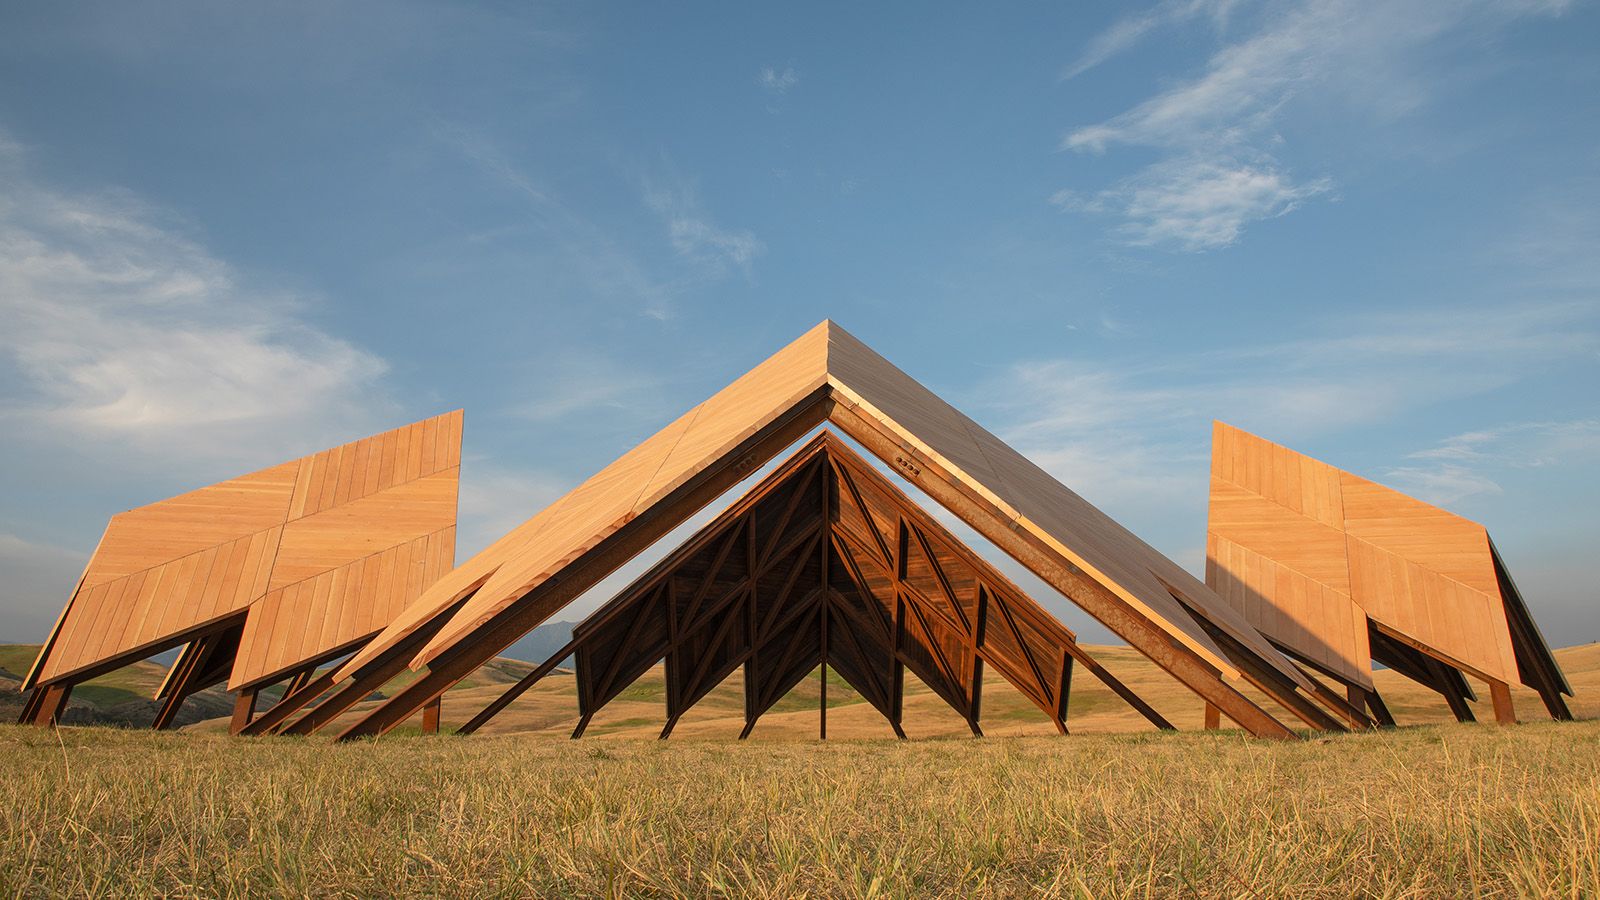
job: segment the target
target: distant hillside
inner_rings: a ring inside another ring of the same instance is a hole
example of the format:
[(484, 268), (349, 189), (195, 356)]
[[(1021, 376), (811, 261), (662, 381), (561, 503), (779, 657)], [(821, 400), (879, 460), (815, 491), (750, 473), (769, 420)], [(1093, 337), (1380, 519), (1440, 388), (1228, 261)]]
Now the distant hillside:
[[(167, 673), (168, 664), (146, 660), (75, 686), (63, 720), (68, 724), (83, 724), (148, 727), (161, 705), (152, 698)], [(30, 644), (0, 644), (0, 721), (14, 721), (21, 711), (23, 696), (18, 690), (22, 678), (37, 656), (41, 646)], [(233, 700), (219, 685), (197, 693), (187, 700), (174, 721), (180, 727), (231, 713)]]

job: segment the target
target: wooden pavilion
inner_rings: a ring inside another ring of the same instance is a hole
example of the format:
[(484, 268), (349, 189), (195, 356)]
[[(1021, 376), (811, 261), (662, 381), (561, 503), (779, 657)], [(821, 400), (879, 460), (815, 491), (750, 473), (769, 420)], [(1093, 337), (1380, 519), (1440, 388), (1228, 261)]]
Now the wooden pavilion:
[[(826, 429), (660, 563), (575, 627), (572, 639), (458, 730), (471, 734), (568, 657), (575, 657), (580, 719), (573, 736), (581, 735), (597, 711), (657, 664), (665, 662), (666, 738), (684, 713), (735, 670), (744, 670), (746, 738), (761, 715), (811, 672), (832, 668), (904, 737), (901, 716), (905, 672), (909, 669), (978, 734), (985, 667), (999, 673), (1065, 734), (1067, 701), (1075, 662), (1101, 680), (1158, 728), (1171, 729), (1166, 720), (1078, 646), (1072, 633)], [(826, 737), (826, 677), (821, 678), (820, 732)]]
[(186, 697), (223, 681), (237, 695), (233, 731), (249, 725), (260, 689), (285, 681), (287, 694), (272, 713), (280, 716), (287, 704), (307, 702), (329, 686), (313, 673), (370, 640), (453, 565), (463, 413), (458, 410), (115, 515), (21, 687), (30, 693), (20, 721), (45, 726), (58, 721), (76, 684), (182, 645), (183, 649), (156, 696), (162, 703), (153, 725), (168, 728)]
[(1469, 675), (1487, 684), (1498, 721), (1516, 721), (1508, 685), (1517, 680), (1537, 691), (1554, 719), (1572, 718), (1561, 696), (1572, 692), (1484, 526), (1222, 423), (1214, 425), (1207, 549), (1207, 583), (1235, 610), (1283, 651), (1346, 688), (1351, 705), (1369, 709), (1381, 723), (1394, 723), (1372, 680), (1375, 661), (1441, 693), (1458, 719), (1471, 721)]
[[(382, 734), (415, 713), (700, 509), (823, 423), (847, 436), (1187, 686), (1213, 708), (1255, 735), (1290, 739), (1296, 733), (1278, 717), (1283, 709), (1313, 728), (1335, 730), (1371, 722), (1344, 699), (1309, 677), (1215, 592), (836, 325), (826, 320), (442, 578), (334, 673), (340, 690), (285, 730), (313, 731), (409, 666), (420, 674), (341, 733), (344, 738)], [(629, 618), (617, 609), (672, 609), (643, 586), (585, 629), (579, 665), (591, 676), (603, 666), (607, 675), (589, 681), (588, 710), (658, 647), (618, 649), (608, 642), (622, 639), (604, 624)], [(713, 654), (694, 660), (689, 680), (674, 683), (677, 712), (704, 686), (705, 675), (747, 651), (759, 654), (764, 634), (735, 651), (727, 642), (698, 650)], [(1272, 711), (1239, 689), (1246, 682), (1271, 700)], [(679, 677), (686, 649), (663, 651)], [(847, 601), (850, 609), (869, 609), (886, 596), (869, 590), (875, 599)], [(785, 670), (762, 673), (770, 686), (793, 675)], [(969, 671), (954, 665), (943, 673), (956, 685)], [(814, 649), (807, 636), (794, 654), (808, 660)], [(858, 678), (868, 681), (864, 657), (855, 660)], [(899, 658), (879, 647), (872, 662)], [(1071, 639), (1063, 630), (1053, 634), (1058, 649)], [(1058, 694), (1044, 688), (1039, 698), (1053, 704)], [(829, 640), (830, 661), (837, 658), (838, 641)], [(1061, 662), (1055, 651), (1044, 662)]]

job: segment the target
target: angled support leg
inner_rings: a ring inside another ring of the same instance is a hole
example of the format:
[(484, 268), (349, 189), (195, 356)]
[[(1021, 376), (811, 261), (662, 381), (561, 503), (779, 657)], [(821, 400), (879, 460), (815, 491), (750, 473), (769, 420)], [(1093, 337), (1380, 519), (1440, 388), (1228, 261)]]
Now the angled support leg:
[(1057, 692), (1053, 720), (1060, 734), (1065, 735), (1069, 733), (1066, 724), (1067, 707), (1070, 695), (1073, 660), (1071, 654), (1063, 651), (1060, 677), (1057, 687)]
[(58, 724), (64, 712), (72, 690), (72, 685), (68, 683), (55, 683), (36, 688), (24, 708), (21, 724), (29, 724), (39, 727), (52, 727)]
[(1459, 682), (1461, 677), (1458, 672), (1435, 659), (1424, 656), (1424, 662), (1432, 678), (1434, 688), (1444, 696), (1451, 711), (1459, 722), (1475, 722), (1476, 718), (1471, 709)]
[(1368, 707), (1372, 712), (1374, 718), (1381, 727), (1390, 728), (1396, 727), (1396, 722), (1379, 693), (1374, 690), (1366, 693), (1366, 700)]
[(253, 719), (239, 734), (243, 735), (256, 735), (274, 733), (278, 730), (278, 726), (303, 707), (327, 691), (333, 684), (334, 669), (330, 668), (327, 672), (297, 689), (287, 693), (275, 704)]
[(573, 639), (557, 651), (513, 685), (465, 724), (458, 729), (456, 733), (462, 735), (471, 734), (480, 728), (512, 702), (535, 685), (572, 654), (577, 643)]

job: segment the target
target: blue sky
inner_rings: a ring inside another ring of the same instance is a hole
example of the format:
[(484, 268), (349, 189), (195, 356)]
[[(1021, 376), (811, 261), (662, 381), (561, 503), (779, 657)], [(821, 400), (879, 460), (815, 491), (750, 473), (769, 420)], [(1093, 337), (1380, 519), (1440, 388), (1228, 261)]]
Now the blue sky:
[[(459, 556), (463, 558), (823, 318), (833, 318), (1183, 564), (1202, 567), (1209, 421), (1218, 417), (1486, 523), (1555, 644), (1600, 639), (1592, 563), (1600, 525), (1600, 12), (1594, 3), (1517, 0), (1275, 2), (1175, 0), (1152, 4), (1028, 4), (1005, 8), (876, 6), (308, 3), (10, 4), (0, 11), (0, 568), (0, 639), (42, 639), (110, 513), (457, 406), (468, 409)], [(1106, 635), (1078, 615), (1063, 614), (1089, 640)]]

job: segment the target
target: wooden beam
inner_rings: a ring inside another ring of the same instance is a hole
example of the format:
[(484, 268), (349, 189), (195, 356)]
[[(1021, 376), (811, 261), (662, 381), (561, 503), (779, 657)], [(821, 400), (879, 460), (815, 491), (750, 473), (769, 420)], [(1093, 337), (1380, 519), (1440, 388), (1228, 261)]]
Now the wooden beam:
[(441, 713), (442, 697), (437, 697), (423, 707), (422, 714), (422, 733), (427, 734), (435, 734), (439, 732)]
[(1074, 643), (1069, 648), (1077, 662), (1093, 674), (1103, 683), (1160, 730), (1171, 731), (1177, 730), (1173, 725), (1145, 701)]
[(1220, 728), (1221, 711), (1218, 707), (1211, 703), (1207, 702), (1204, 706), (1204, 730), (1216, 730)]
[(1374, 690), (1368, 692), (1366, 697), (1368, 708), (1372, 710), (1375, 719), (1381, 727), (1392, 728), (1396, 727), (1396, 722), (1382, 699), (1380, 694)]
[(1059, 679), (1056, 692), (1054, 722), (1060, 733), (1064, 735), (1069, 733), (1066, 723), (1067, 708), (1070, 695), (1073, 659), (1070, 653), (1063, 650)]
[(334, 682), (335, 668), (330, 669), (307, 683), (297, 690), (287, 693), (275, 704), (254, 718), (240, 733), (245, 736), (274, 733), (278, 726), (299, 710), (332, 687)]
[[(417, 629), (403, 641), (366, 664), (351, 677), (346, 685), (292, 723), (279, 729), (280, 734), (311, 734), (335, 720), (352, 706), (363, 701), (406, 668), (410, 659), (443, 625), (449, 619), (449, 614), (435, 618)], [(463, 598), (451, 607), (451, 612), (460, 608), (467, 598)]]

